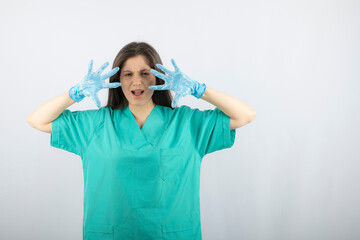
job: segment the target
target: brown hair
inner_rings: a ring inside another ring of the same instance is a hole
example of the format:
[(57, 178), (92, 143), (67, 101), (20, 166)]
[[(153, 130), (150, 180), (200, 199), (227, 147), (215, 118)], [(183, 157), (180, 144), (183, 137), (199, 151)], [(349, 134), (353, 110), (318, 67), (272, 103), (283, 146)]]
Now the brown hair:
[[(156, 64), (162, 64), (161, 58), (157, 52), (152, 46), (147, 43), (143, 42), (131, 42), (124, 46), (119, 52), (115, 58), (113, 64), (112, 68), (119, 67), (119, 71), (111, 77), (109, 79), (109, 83), (120, 82), (120, 73), (122, 68), (124, 64), (128, 58), (135, 57), (141, 54), (146, 60), (148, 65), (153, 69), (161, 73), (165, 74), (163, 71), (156, 67)], [(128, 101), (125, 96), (123, 92), (121, 86), (117, 88), (109, 88), (108, 101), (106, 107), (110, 107), (114, 109), (122, 109), (128, 105)], [(155, 90), (152, 96), (153, 104), (169, 107), (173, 109), (171, 106), (172, 97), (169, 90)], [(161, 85), (165, 83), (165, 81), (157, 77), (156, 78), (156, 85)]]

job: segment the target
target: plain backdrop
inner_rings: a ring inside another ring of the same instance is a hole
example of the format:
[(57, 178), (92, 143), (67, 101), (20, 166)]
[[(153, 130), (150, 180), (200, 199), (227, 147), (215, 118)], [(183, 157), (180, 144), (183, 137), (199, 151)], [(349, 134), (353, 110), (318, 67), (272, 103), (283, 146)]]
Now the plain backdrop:
[[(286, 240), (317, 240), (360, 239), (360, 175), (359, 124), (360, 2), (339, 0), (253, 1), (91, 1), (50, 1), (0, 0), (0, 15), (1, 122), (0, 163), (0, 239), (81, 239), (83, 210), (83, 176), (81, 159), (76, 155), (50, 146), (50, 135), (33, 129), (25, 119), (43, 103), (67, 91), (85, 76), (90, 59), (94, 59), (94, 70), (107, 61), (111, 64), (104, 72), (110, 71), (115, 56), (124, 45), (133, 41), (144, 41), (154, 46), (161, 56), (164, 66), (172, 70), (171, 58), (175, 59), (180, 69), (191, 78), (212, 88), (240, 99), (257, 111), (254, 122), (237, 129), (234, 147), (206, 155), (203, 160), (201, 171), (201, 218), (203, 239)], [(187, 95), (178, 104), (201, 109), (215, 109), (209, 102)], [(96, 109), (95, 104), (88, 98), (71, 106), (70, 110)], [(106, 103), (108, 92), (104, 89), (98, 93), (103, 107)]]

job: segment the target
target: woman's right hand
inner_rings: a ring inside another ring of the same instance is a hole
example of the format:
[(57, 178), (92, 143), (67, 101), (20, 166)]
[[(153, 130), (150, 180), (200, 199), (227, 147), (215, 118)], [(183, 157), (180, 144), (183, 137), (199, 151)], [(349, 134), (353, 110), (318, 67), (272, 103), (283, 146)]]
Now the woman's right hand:
[(101, 104), (97, 94), (98, 91), (104, 88), (116, 88), (122, 85), (120, 82), (114, 83), (105, 83), (105, 80), (118, 72), (120, 68), (116, 67), (109, 72), (103, 75), (99, 75), (103, 72), (103, 70), (110, 64), (107, 62), (100, 67), (97, 72), (92, 72), (93, 60), (90, 60), (88, 67), (88, 72), (87, 74), (80, 83), (74, 86), (69, 90), (69, 94), (70, 98), (79, 103), (83, 98), (87, 97), (91, 97), (91, 98), (95, 103), (98, 108), (100, 108)]

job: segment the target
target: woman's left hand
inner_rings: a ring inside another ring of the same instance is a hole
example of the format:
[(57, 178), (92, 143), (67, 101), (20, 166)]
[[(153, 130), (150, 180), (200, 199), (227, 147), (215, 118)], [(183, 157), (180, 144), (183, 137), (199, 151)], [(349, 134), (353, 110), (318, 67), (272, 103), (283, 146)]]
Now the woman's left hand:
[(150, 69), (150, 72), (159, 78), (163, 79), (166, 83), (163, 85), (155, 85), (149, 86), (149, 89), (156, 90), (173, 90), (176, 94), (174, 99), (172, 103), (172, 107), (174, 108), (182, 97), (190, 94), (194, 96), (199, 99), (204, 93), (206, 89), (206, 85), (193, 80), (183, 73), (181, 71), (176, 64), (174, 59), (170, 59), (175, 69), (174, 72), (167, 69), (160, 64), (156, 64), (157, 67), (169, 75), (165, 75), (153, 69)]

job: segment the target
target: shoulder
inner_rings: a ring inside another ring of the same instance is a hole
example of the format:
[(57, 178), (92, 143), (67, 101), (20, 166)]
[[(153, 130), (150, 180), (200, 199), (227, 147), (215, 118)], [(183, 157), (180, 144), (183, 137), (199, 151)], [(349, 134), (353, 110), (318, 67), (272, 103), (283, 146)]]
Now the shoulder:
[(184, 105), (180, 106), (181, 107), (176, 107), (173, 109), (169, 107), (158, 105), (157, 105), (159, 110), (168, 115), (186, 115), (190, 114), (195, 111), (200, 110), (198, 109), (194, 109), (188, 106)]
[(217, 115), (222, 112), (221, 111), (220, 109), (216, 107), (215, 109), (206, 109), (192, 108), (188, 106), (182, 105), (184, 106), (179, 107), (179, 111), (185, 113), (189, 114), (189, 116), (193, 116), (196, 115), (201, 116), (205, 116), (203, 117), (210, 115)]
[(76, 110), (72, 111), (68, 109), (65, 109), (61, 115), (67, 116), (72, 115), (73, 117), (90, 118), (95, 118), (102, 117), (107, 113), (111, 111), (109, 108), (102, 107), (98, 109), (80, 110)]
[(206, 114), (204, 115), (211, 114), (215, 114), (222, 113), (222, 111), (218, 108), (217, 107), (214, 109), (208, 109), (202, 110), (198, 108), (192, 108), (186, 105), (183, 105), (179, 107), (172, 109), (169, 107), (158, 105), (157, 105), (161, 111), (168, 112), (174, 114), (184, 113), (195, 114)]
[(208, 109), (202, 110), (198, 108), (192, 108), (186, 105), (183, 105), (179, 107), (172, 109), (169, 107), (162, 106), (158, 105), (159, 107), (158, 109), (169, 119), (173, 119), (177, 118), (182, 120), (186, 119), (197, 122), (208, 121), (216, 119), (219, 117), (223, 117), (224, 113), (218, 108), (212, 109)]

